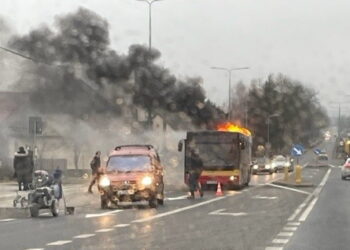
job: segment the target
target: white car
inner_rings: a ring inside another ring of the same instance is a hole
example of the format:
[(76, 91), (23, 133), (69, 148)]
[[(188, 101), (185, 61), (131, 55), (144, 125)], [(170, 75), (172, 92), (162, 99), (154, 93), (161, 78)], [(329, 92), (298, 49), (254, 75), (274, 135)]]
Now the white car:
[(287, 167), (289, 172), (292, 172), (294, 168), (289, 159), (283, 156), (283, 155), (279, 155), (274, 157), (271, 163), (271, 166), (274, 172), (283, 171), (284, 171), (284, 168)]
[(341, 178), (344, 180), (349, 177), (350, 177), (350, 158), (348, 158), (342, 167), (341, 172)]

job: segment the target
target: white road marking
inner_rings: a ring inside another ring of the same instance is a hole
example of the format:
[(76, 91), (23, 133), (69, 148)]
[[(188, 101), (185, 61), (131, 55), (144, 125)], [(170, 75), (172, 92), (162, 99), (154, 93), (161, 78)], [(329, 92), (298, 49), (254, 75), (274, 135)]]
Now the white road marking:
[(8, 222), (16, 220), (13, 218), (8, 218), (6, 219), (1, 219), (0, 222)]
[(290, 226), (298, 226), (302, 223), (298, 222), (288, 222), (287, 225)]
[(281, 232), (276, 236), (285, 237), (289, 237), (293, 236), (294, 233), (292, 232)]
[(12, 198), (16, 197), (16, 195), (12, 193), (13, 194), (4, 194), (0, 196), (0, 198), (7, 198), (12, 197)]
[(94, 232), (98, 233), (109, 232), (115, 230), (112, 228), (106, 228), (104, 229), (97, 230)]
[(267, 185), (279, 188), (288, 190), (304, 194), (310, 194), (310, 192), (308, 192), (301, 190), (293, 188), (283, 186), (270, 183), (267, 183), (269, 184), (265, 184)]
[(308, 216), (316, 203), (318, 199), (318, 197), (315, 198), (310, 202), (308, 206), (300, 217), (299, 220), (301, 222), (305, 221)]
[(129, 224), (118, 224), (113, 227), (120, 228), (127, 227), (131, 225)]
[[(318, 187), (317, 187), (313, 193), (313, 194), (315, 197), (309, 204), (308, 206), (298, 220), (302, 222), (305, 221), (308, 216), (312, 210), (318, 199), (318, 197), (324, 186), (329, 177), (331, 170), (332, 169), (328, 169), (328, 170)], [(310, 198), (311, 200), (311, 195)]]
[(95, 234), (83, 234), (75, 236), (72, 238), (78, 239), (82, 239), (89, 238), (95, 236)]
[(283, 250), (283, 247), (266, 247), (265, 250)]
[(289, 239), (274, 239), (272, 242), (272, 243), (277, 244), (284, 244), (288, 243)]
[(227, 198), (224, 196), (220, 197), (219, 197), (205, 201), (192, 205), (180, 208), (170, 211), (163, 213), (157, 214), (157, 215), (142, 219), (140, 219), (132, 221), (132, 223), (140, 223), (150, 221), (159, 218), (171, 215), (182, 212), (188, 210), (198, 207), (215, 202)]
[(311, 199), (312, 198), (312, 194), (310, 194), (304, 201), (303, 203), (299, 205), (299, 206), (294, 212), (288, 219), (288, 221), (293, 221), (301, 211)]
[(327, 173), (326, 174), (319, 185), (319, 186), (323, 187), (328, 179), (331, 171), (331, 169), (328, 169)]
[(168, 197), (164, 199), (166, 200), (170, 200), (168, 201), (176, 200), (180, 200), (188, 198), (187, 197), (187, 195), (181, 195), (183, 196), (173, 197)]
[(124, 210), (114, 210), (112, 211), (102, 213), (94, 214), (86, 214), (85, 218), (91, 218), (105, 216), (110, 215), (121, 212), (122, 211)]
[(275, 196), (268, 197), (270, 196), (265, 196), (255, 195), (257, 196), (253, 196), (252, 199), (262, 199), (273, 200), (279, 198)]
[(301, 166), (303, 167), (301, 168), (306, 168), (304, 167), (308, 166), (309, 162), (307, 162)]
[(228, 196), (232, 196), (243, 193), (240, 191), (229, 191), (225, 193), (227, 197)]
[(28, 250), (44, 250), (44, 248), (27, 248), (29, 249), (25, 249)]
[(58, 241), (52, 242), (47, 244), (47, 246), (59, 246), (67, 244), (73, 242), (70, 240), (60, 240), (62, 241)]
[(208, 213), (211, 215), (218, 215), (233, 216), (244, 216), (248, 214), (244, 212), (231, 213), (225, 212), (222, 212), (226, 210), (227, 209), (225, 209), (220, 209), (216, 210), (212, 212)]
[(297, 227), (284, 227), (283, 230), (286, 231), (296, 231), (297, 229)]

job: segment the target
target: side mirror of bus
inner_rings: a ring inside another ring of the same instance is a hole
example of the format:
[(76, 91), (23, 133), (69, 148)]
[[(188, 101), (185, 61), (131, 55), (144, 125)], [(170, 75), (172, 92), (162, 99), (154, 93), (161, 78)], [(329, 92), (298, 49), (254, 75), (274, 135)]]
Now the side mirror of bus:
[(179, 141), (178, 146), (178, 151), (181, 152), (183, 148), (183, 142), (181, 141)]
[(240, 144), (240, 149), (243, 150), (245, 149), (245, 143), (244, 142), (240, 142), (239, 146)]

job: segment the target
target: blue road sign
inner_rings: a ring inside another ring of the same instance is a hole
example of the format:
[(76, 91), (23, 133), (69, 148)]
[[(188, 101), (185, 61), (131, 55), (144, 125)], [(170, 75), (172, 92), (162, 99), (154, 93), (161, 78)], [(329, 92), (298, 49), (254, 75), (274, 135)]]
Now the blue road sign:
[(296, 145), (293, 145), (291, 153), (291, 155), (296, 157), (299, 156), (303, 155), (303, 154), (305, 150), (303, 146), (299, 144), (294, 144)]

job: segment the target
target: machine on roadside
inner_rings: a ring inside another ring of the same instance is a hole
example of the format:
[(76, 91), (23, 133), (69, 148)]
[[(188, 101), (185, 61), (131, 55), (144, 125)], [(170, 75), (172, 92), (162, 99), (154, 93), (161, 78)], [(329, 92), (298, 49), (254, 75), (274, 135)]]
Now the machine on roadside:
[(31, 185), (32, 190), (28, 193), (28, 203), (30, 211), (31, 217), (38, 217), (40, 209), (49, 209), (54, 217), (59, 216), (59, 202), (62, 197), (61, 175), (61, 171), (55, 171), (53, 176), (49, 175), (47, 171), (43, 170), (36, 170), (33, 175), (33, 181)]

